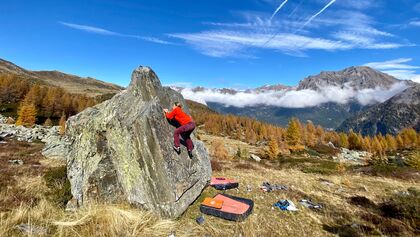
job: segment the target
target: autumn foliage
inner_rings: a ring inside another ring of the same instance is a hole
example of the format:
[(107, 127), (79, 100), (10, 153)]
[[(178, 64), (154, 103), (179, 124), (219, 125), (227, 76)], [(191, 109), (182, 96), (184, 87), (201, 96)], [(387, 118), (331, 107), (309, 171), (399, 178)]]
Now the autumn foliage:
[(37, 112), (35, 105), (31, 103), (25, 102), (23, 102), (19, 109), (18, 114), (18, 118), (16, 122), (17, 125), (23, 125), (21, 126), (31, 127), (35, 125)]
[(90, 107), (100, 102), (96, 99), (85, 95), (77, 95), (68, 93), (60, 87), (52, 87), (35, 84), (28, 80), (20, 78), (16, 75), (0, 75), (0, 104), (17, 104), (19, 108), (18, 111), (18, 122), (22, 122), (22, 124), (34, 124), (33, 118), (34, 110), (37, 123), (45, 123), (48, 118), (52, 121), (58, 121), (64, 113), (67, 117), (78, 113), (88, 107)]
[(66, 117), (64, 113), (63, 113), (60, 119), (59, 124), (60, 128), (59, 132), (62, 136), (63, 135), (65, 134), (66, 124)]

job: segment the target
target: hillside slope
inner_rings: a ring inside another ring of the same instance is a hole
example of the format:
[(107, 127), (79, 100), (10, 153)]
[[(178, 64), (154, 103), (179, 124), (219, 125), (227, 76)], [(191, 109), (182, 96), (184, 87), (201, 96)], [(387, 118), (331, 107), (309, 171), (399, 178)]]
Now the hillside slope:
[(368, 135), (385, 134), (389, 133), (394, 135), (404, 128), (414, 128), (418, 131), (420, 131), (420, 84), (416, 84), (391, 98), (383, 103), (373, 106), (366, 110), (361, 112), (346, 120), (339, 126), (338, 131), (348, 131), (351, 129), (356, 132), (360, 132), (364, 135)]
[(108, 83), (88, 77), (81, 77), (56, 71), (33, 71), (27, 70), (16, 65), (6, 60), (0, 59), (0, 74), (13, 75), (17, 75), (22, 78), (27, 79), (35, 83), (48, 86), (60, 87), (64, 89), (68, 92), (74, 94), (85, 94), (92, 97), (100, 95), (108, 94), (112, 93), (113, 94), (123, 89), (123, 88), (117, 85), (110, 83)]

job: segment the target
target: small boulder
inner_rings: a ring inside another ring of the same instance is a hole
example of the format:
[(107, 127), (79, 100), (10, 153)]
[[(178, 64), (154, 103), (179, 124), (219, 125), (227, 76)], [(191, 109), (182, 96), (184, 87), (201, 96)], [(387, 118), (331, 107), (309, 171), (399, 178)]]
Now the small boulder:
[(7, 120), (7, 118), (1, 114), (0, 115), (0, 124), (6, 124)]
[(22, 165), (25, 163), (23, 161), (18, 159), (19, 160), (9, 160), (8, 162), (15, 165)]
[(41, 154), (47, 158), (65, 160), (67, 155), (69, 151), (69, 147), (70, 143), (67, 137), (64, 137), (60, 135), (52, 135), (48, 137), (43, 139), (42, 141), (46, 143), (42, 151)]
[(261, 160), (262, 159), (258, 156), (254, 154), (252, 154), (251, 153), (250, 158), (257, 162), (260, 162)]

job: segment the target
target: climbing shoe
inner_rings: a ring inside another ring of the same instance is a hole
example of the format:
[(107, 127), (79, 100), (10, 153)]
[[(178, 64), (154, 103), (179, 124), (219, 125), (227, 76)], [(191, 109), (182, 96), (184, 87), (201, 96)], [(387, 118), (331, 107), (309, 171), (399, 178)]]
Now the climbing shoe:
[(180, 147), (178, 147), (174, 145), (173, 148), (176, 152), (178, 155), (179, 153), (180, 155), (181, 151)]
[(189, 158), (192, 159), (194, 157), (192, 151), (188, 151)]

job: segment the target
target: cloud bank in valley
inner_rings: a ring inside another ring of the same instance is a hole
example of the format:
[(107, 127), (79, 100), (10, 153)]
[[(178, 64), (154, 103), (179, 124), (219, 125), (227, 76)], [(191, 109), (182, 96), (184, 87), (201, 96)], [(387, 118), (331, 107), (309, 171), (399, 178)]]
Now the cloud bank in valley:
[(301, 108), (312, 107), (331, 102), (342, 104), (352, 101), (356, 101), (363, 105), (367, 105), (385, 101), (408, 87), (405, 82), (395, 83), (390, 89), (379, 88), (358, 90), (357, 91), (350, 87), (325, 87), (321, 90), (317, 91), (308, 89), (304, 90), (297, 90), (293, 89), (289, 90), (260, 92), (250, 91), (240, 91), (235, 94), (227, 94), (215, 89), (207, 89), (199, 91), (195, 91), (190, 88), (186, 88), (181, 91), (182, 95), (187, 99), (195, 101), (204, 104), (211, 102), (219, 103), (228, 106), (240, 107), (261, 106), (272, 106), (290, 108)]

